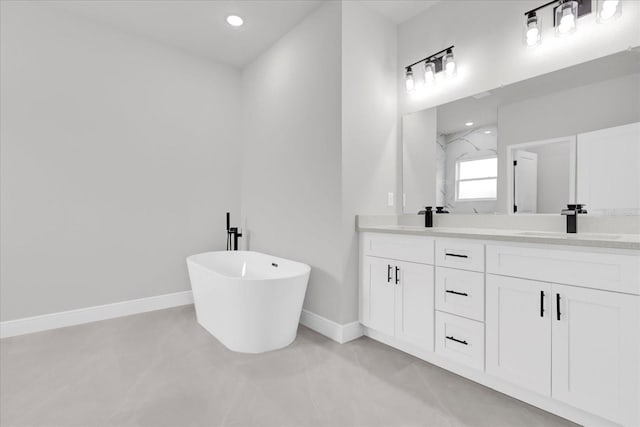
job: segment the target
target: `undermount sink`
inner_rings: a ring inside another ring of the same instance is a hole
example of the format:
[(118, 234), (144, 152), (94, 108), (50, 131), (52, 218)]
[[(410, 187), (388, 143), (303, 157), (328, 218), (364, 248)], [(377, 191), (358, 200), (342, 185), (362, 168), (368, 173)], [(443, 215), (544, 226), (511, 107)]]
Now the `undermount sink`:
[(526, 231), (517, 233), (519, 235), (525, 236), (540, 237), (561, 237), (559, 236), (573, 237), (602, 240), (615, 240), (620, 238), (622, 236), (613, 234), (589, 233), (579, 233), (573, 234), (558, 232), (532, 231)]

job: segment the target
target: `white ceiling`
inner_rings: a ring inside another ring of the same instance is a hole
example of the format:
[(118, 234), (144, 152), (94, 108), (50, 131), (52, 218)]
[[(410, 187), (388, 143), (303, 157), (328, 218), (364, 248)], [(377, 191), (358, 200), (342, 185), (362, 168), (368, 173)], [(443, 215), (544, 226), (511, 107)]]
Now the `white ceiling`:
[[(322, 3), (318, 0), (243, 0), (239, 1), (217, 0), (98, 0), (88, 1), (60, 0), (45, 2), (50, 5), (62, 6), (70, 11), (88, 18), (111, 25), (125, 31), (143, 36), (224, 63), (240, 67), (250, 62), (301, 21)], [(244, 18), (244, 26), (235, 28), (226, 24), (226, 17), (231, 14), (236, 14)]]
[(412, 18), (442, 0), (351, 0), (353, 1), (357, 1), (377, 11), (395, 23), (400, 24)]
[[(324, 0), (94, 0), (90, 1), (72, 0), (40, 0), (48, 5), (63, 8), (78, 15), (166, 44), (224, 63), (239, 67), (248, 64), (322, 4)], [(347, 0), (358, 2), (377, 11), (396, 24), (403, 22), (417, 15), (441, 0)], [(235, 28), (226, 24), (226, 17), (232, 13), (241, 16), (245, 22), (243, 26)]]

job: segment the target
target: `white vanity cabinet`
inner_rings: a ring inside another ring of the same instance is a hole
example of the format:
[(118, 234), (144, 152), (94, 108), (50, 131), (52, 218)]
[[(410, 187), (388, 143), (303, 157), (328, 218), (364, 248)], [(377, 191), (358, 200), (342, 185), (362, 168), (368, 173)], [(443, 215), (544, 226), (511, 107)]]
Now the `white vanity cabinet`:
[(435, 320), (435, 353), (447, 360), (479, 370), (484, 370), (485, 348), (484, 302), (485, 298), (484, 273), (485, 265), (485, 250), (483, 242), (442, 238), (436, 240), (435, 265), (436, 263), (435, 284), (436, 315)]
[(366, 334), (444, 368), (585, 425), (603, 425), (640, 426), (640, 252), (636, 250), (613, 249), (490, 240), (365, 232), (361, 234), (360, 319)]
[[(640, 269), (638, 256), (570, 250), (544, 250), (536, 247), (496, 246), (487, 245), (487, 334), (487, 372), (512, 383), (623, 425), (640, 425), (640, 296), (621, 292), (636, 291), (640, 285), (636, 279)], [(533, 277), (563, 283), (550, 283), (529, 279)], [(491, 273), (507, 271), (511, 276), (496, 275)]]
[[(424, 237), (366, 234), (362, 242), (364, 248), (361, 264), (361, 324), (422, 349), (432, 351), (434, 338), (434, 294), (433, 239)], [(407, 245), (414, 250), (407, 253)]]
[(366, 294), (366, 303), (363, 307), (362, 320), (363, 324), (377, 330), (390, 335), (394, 335), (395, 309), (395, 299), (396, 287), (393, 281), (393, 270), (395, 265), (393, 260), (384, 259), (372, 257), (365, 257), (363, 272), (364, 272), (363, 282)]
[(551, 314), (550, 309), (551, 285), (546, 283), (487, 274), (486, 293), (486, 369), (488, 373), (541, 394), (549, 396), (551, 392)]
[(407, 262), (398, 262), (396, 268), (398, 268), (399, 282), (396, 286), (395, 299), (395, 337), (427, 350), (433, 350), (434, 335), (433, 330), (434, 319), (433, 315), (434, 305), (433, 291), (434, 287), (433, 272), (433, 266)]
[(640, 297), (605, 291), (553, 284), (552, 288), (553, 296), (551, 327), (552, 347), (551, 359), (552, 367), (552, 394), (553, 398), (625, 425), (640, 426), (640, 326), (639, 319)]

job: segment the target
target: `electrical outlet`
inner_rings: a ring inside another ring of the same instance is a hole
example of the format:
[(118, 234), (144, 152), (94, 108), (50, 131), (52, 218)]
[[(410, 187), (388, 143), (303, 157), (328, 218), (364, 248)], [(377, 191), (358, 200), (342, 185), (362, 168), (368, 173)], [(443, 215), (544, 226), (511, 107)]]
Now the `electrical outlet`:
[(394, 194), (393, 192), (389, 192), (388, 195), (388, 199), (387, 203), (389, 207), (394, 206)]

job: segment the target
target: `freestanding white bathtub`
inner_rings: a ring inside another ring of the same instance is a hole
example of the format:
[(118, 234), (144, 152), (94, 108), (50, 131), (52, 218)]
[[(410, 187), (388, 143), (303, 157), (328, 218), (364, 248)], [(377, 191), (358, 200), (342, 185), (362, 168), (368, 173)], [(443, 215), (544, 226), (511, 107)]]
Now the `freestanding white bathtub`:
[(294, 341), (296, 334), (310, 272), (308, 265), (251, 251), (222, 251), (202, 253), (188, 257), (187, 262), (198, 323), (232, 351), (251, 353), (260, 353), (285, 347)]

